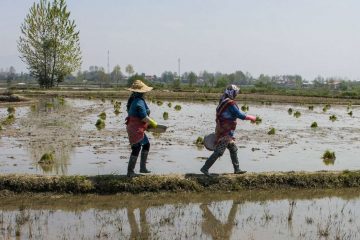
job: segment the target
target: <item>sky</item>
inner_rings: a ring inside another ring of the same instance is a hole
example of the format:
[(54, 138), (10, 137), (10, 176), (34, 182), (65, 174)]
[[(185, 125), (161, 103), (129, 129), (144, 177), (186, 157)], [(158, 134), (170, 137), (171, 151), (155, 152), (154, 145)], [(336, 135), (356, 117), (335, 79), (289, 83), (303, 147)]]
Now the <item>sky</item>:
[[(249, 73), (256, 77), (262, 73), (270, 75), (299, 74), (309, 80), (319, 75), (326, 77), (342, 77), (354, 80), (360, 80), (360, 1), (355, 0), (150, 0), (68, 0), (67, 5), (71, 13), (70, 18), (75, 20), (79, 31), (83, 59), (82, 70), (86, 70), (92, 65), (103, 66), (107, 71), (107, 52), (110, 51), (110, 71), (118, 63), (124, 72), (126, 64), (132, 64), (136, 72), (159, 75), (165, 71), (178, 72), (178, 59), (181, 58), (181, 72), (190, 71), (197, 73), (202, 71), (230, 73), (239, 70)], [(0, 0), (0, 68), (16, 67), (17, 72), (26, 71), (26, 66), (19, 58), (17, 44), (20, 34), (20, 26), (34, 1), (30, 0)]]

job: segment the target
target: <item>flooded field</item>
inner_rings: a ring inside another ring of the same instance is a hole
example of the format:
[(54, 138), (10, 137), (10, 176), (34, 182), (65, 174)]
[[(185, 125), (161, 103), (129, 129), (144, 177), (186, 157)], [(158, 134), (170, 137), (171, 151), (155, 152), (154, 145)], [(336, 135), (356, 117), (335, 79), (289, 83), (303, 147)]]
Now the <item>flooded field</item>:
[(151, 239), (359, 239), (360, 235), (359, 221), (360, 207), (360, 196), (357, 189), (335, 190), (274, 192), (254, 191), (238, 193), (185, 194), (131, 195), (94, 196), (90, 195), (74, 196), (13, 196), (0, 197), (2, 203), (0, 207), (0, 239)]
[[(42, 99), (37, 105), (27, 106), (17, 106), (14, 114), (15, 120), (14, 124), (4, 125), (0, 131), (0, 173), (27, 173), (71, 175), (76, 174), (96, 175), (101, 174), (125, 174), (130, 150), (124, 123), (126, 100), (121, 99), (120, 113), (114, 114), (114, 103), (108, 99), (104, 100), (64, 99), (56, 98), (54, 99)], [(249, 114), (258, 115), (263, 119), (259, 125), (239, 120), (236, 134), (240, 167), (245, 170), (252, 172), (277, 171), (355, 170), (360, 168), (360, 162), (355, 156), (360, 155), (360, 130), (359, 126), (360, 112), (359, 106), (333, 105), (324, 110), (325, 105), (313, 105), (313, 110), (309, 109), (309, 105), (265, 104), (247, 102)], [(194, 144), (197, 138), (214, 131), (216, 102), (186, 102), (148, 101), (152, 117), (162, 124), (169, 125), (168, 131), (160, 135), (148, 133), (151, 144), (148, 166), (155, 174), (183, 173), (198, 173), (205, 160), (211, 153), (201, 146)], [(222, 158), (217, 161), (210, 170), (216, 173), (233, 172), (229, 154), (227, 151)], [(51, 152), (54, 156), (54, 163), (45, 165), (38, 163), (43, 154)], [(322, 156), (326, 149), (336, 152), (336, 161), (323, 161)], [(98, 130), (95, 124), (102, 112), (106, 112), (105, 128)], [(0, 119), (4, 119), (8, 116), (7, 107), (0, 107)], [(268, 135), (270, 128), (275, 128), (275, 135)], [(313, 122), (317, 122), (318, 128), (310, 128)], [(181, 105), (181, 110), (174, 110), (175, 105)], [(333, 115), (337, 116), (333, 122), (328, 118)], [(293, 116), (296, 111), (300, 112), (300, 117)], [(164, 119), (164, 112), (168, 112), (168, 119)], [(293, 111), (290, 115), (288, 111), (290, 107)], [(240, 107), (245, 103), (239, 102)], [(348, 114), (352, 110), (352, 117)]]

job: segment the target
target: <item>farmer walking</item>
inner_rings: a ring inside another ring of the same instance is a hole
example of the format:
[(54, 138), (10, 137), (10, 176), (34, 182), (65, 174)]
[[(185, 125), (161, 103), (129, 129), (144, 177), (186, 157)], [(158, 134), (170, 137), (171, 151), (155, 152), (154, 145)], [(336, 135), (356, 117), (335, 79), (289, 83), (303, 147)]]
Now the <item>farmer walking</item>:
[(132, 91), (132, 93), (128, 100), (126, 107), (127, 108), (128, 116), (126, 119), (126, 127), (130, 144), (132, 150), (128, 164), (127, 175), (128, 177), (132, 177), (136, 176), (134, 171), (139, 153), (141, 150), (140, 163), (140, 173), (151, 173), (146, 167), (146, 163), (148, 155), (150, 148), (150, 144), (148, 138), (145, 133), (148, 127), (155, 128), (157, 127), (157, 122), (150, 118), (150, 110), (147, 105), (143, 97), (145, 93), (151, 91), (153, 87), (149, 87), (140, 80), (135, 80), (131, 87), (126, 90)]
[(235, 85), (229, 85), (220, 99), (219, 104), (216, 109), (216, 118), (215, 141), (215, 147), (214, 151), (210, 157), (206, 161), (204, 165), (200, 170), (204, 175), (210, 176), (209, 172), (209, 168), (213, 165), (218, 158), (222, 156), (226, 149), (229, 149), (230, 153), (231, 160), (233, 165), (235, 174), (242, 174), (247, 172), (239, 169), (239, 163), (237, 153), (238, 149), (234, 141), (235, 140), (234, 135), (237, 123), (237, 119), (255, 121), (256, 117), (251, 115), (247, 115), (239, 110), (239, 108), (236, 103), (235, 100), (240, 88)]

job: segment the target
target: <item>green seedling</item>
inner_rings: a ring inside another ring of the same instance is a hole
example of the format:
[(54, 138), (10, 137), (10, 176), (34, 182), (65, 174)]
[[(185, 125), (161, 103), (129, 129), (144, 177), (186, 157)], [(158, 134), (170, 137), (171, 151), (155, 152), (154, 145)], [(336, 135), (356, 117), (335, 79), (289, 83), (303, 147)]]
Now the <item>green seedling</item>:
[(301, 115), (302, 114), (298, 111), (297, 110), (294, 114), (294, 117), (299, 118)]
[(98, 130), (100, 130), (104, 128), (105, 128), (105, 124), (104, 120), (100, 119), (98, 119), (95, 125), (96, 126)]
[(335, 161), (336, 158), (335, 153), (336, 152), (332, 152), (328, 150), (326, 150), (323, 155), (322, 157), (323, 159), (323, 163), (324, 161), (325, 165), (333, 165)]
[(199, 136), (196, 140), (195, 143), (196, 145), (200, 146), (204, 144), (204, 138)]
[(181, 105), (176, 105), (174, 108), (175, 110), (180, 111), (182, 109)]
[(170, 108), (172, 107), (172, 103), (170, 102), (166, 105)]
[(55, 160), (54, 154), (52, 153), (47, 153), (43, 154), (39, 162), (37, 163), (41, 164), (45, 164), (47, 165), (49, 164), (53, 164)]
[(288, 114), (291, 115), (292, 115), (293, 111), (293, 109), (291, 108), (288, 109)]
[(241, 107), (241, 110), (245, 112), (248, 111), (249, 111), (249, 106), (245, 104)]
[(7, 108), (8, 115), (9, 114), (11, 114), (15, 113), (15, 107), (14, 107), (11, 106)]
[(155, 103), (159, 106), (162, 106), (163, 104), (163, 102), (159, 100)]
[(309, 111), (310, 110), (314, 110), (314, 106), (310, 105), (312, 106), (308, 106)]
[(333, 121), (333, 122), (337, 120), (337, 119), (336, 115), (331, 115), (329, 118), (329, 120)]
[(351, 111), (347, 113), (349, 114), (348, 115), (352, 117), (353, 116), (353, 112)]
[(318, 126), (317, 122), (313, 122), (311, 125), (311, 128), (317, 128)]
[(163, 114), (163, 118), (164, 120), (168, 120), (169, 116), (168, 112), (164, 112)]
[(270, 135), (274, 135), (275, 133), (275, 128), (271, 128), (269, 132), (266, 134)]
[(99, 114), (98, 117), (103, 120), (106, 120), (106, 114), (107, 113), (103, 112)]

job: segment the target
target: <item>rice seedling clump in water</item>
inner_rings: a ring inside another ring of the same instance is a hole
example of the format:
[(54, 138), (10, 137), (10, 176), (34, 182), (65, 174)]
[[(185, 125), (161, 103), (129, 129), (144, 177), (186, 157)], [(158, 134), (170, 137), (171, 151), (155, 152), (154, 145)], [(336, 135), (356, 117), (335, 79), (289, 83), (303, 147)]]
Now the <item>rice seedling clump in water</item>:
[(337, 119), (336, 115), (331, 115), (329, 118), (329, 120), (333, 121), (333, 122), (337, 120)]
[(324, 153), (322, 158), (325, 160), (325, 159), (334, 160), (336, 158), (335, 153), (336, 152), (331, 152), (330, 150), (326, 150)]
[(313, 122), (311, 125), (311, 128), (317, 128), (318, 126), (317, 122)]
[(100, 130), (103, 129), (105, 127), (105, 123), (104, 120), (100, 119), (98, 119), (95, 125), (99, 131)]
[(293, 111), (293, 109), (291, 108), (288, 109), (288, 114), (291, 115)]
[(180, 106), (182, 105), (176, 105), (174, 108), (175, 110), (180, 111), (182, 107)]
[(15, 108), (11, 106), (7, 108), (8, 115), (9, 114), (11, 114), (15, 113)]
[(106, 120), (106, 114), (107, 113), (103, 112), (98, 115), (100, 119), (105, 120)]
[(196, 139), (195, 144), (199, 146), (199, 145), (203, 145), (204, 144), (204, 140), (202, 136), (201, 138), (200, 136)]
[(163, 114), (163, 118), (164, 120), (168, 120), (169, 116), (168, 112), (164, 112)]
[(274, 135), (275, 133), (275, 128), (271, 128), (269, 132), (268, 131), (268, 135)]
[(297, 110), (294, 114), (294, 118), (295, 116), (297, 118), (301, 116), (301, 113), (298, 111)]
[(43, 154), (43, 155), (38, 163), (41, 164), (53, 164), (55, 160), (54, 154), (50, 152), (51, 153), (47, 153)]

